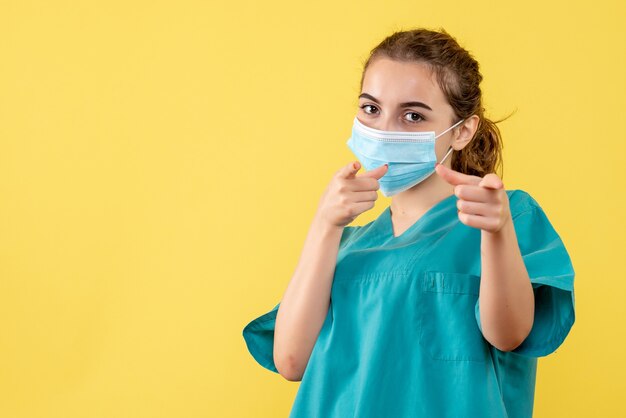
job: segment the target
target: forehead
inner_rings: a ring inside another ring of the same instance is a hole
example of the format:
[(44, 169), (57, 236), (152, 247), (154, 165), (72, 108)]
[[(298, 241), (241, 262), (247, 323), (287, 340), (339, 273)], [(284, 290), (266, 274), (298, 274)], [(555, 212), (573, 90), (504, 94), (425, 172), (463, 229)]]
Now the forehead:
[(393, 105), (404, 102), (419, 100), (429, 105), (435, 110), (447, 104), (444, 94), (439, 86), (434, 73), (426, 64), (418, 62), (407, 62), (394, 60), (387, 58), (377, 58), (370, 63), (364, 75), (362, 91), (370, 94), (380, 100), (383, 105)]

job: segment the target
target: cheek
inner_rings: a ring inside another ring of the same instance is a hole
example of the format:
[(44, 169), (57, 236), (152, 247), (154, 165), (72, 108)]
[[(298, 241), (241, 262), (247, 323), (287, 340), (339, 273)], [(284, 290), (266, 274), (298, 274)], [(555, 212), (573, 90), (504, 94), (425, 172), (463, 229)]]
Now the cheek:
[[(438, 163), (441, 163), (445, 156), (445, 161), (443, 161), (443, 165), (450, 166), (451, 158), (452, 154), (455, 150), (450, 150), (450, 146), (449, 142), (443, 141), (437, 141), (435, 144), (435, 151)], [(446, 154), (448, 154), (447, 156), (446, 158)], [(450, 154), (447, 153), (450, 152)]]

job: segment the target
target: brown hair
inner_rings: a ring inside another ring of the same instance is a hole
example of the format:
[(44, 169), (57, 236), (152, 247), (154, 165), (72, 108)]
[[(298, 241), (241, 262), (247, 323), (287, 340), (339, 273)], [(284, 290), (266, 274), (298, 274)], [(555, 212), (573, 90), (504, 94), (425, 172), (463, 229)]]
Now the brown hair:
[(463, 48), (443, 28), (438, 31), (418, 28), (413, 30), (395, 32), (370, 51), (370, 56), (364, 63), (360, 86), (362, 88), (365, 72), (371, 62), (378, 57), (385, 57), (396, 60), (421, 62), (427, 64), (435, 74), (439, 85), (457, 117), (452, 123), (475, 114), (480, 118), (474, 138), (460, 151), (454, 150), (451, 156), (451, 168), (463, 173), (482, 177), (502, 166), (502, 151), (503, 145), (500, 131), (496, 124), (507, 118), (495, 122), (485, 118), (480, 85), (482, 78), (478, 62)]

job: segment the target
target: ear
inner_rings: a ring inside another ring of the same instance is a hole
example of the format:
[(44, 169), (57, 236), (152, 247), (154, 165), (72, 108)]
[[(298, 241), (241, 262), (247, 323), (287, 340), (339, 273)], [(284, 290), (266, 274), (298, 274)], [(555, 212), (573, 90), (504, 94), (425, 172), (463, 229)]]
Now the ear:
[(466, 146), (474, 136), (478, 127), (480, 119), (477, 115), (473, 115), (465, 119), (463, 123), (456, 128), (454, 138), (452, 145), (454, 149), (458, 151)]

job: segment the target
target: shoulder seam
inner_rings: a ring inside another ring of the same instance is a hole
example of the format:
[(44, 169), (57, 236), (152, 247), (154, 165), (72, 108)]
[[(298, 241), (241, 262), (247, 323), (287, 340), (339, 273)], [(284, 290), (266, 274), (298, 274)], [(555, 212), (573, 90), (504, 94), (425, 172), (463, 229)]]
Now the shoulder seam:
[(517, 194), (521, 194), (520, 198), (515, 200), (521, 200), (518, 202), (516, 202), (515, 208), (511, 207), (512, 210), (520, 208), (520, 212), (513, 217), (515, 218), (534, 209), (542, 210), (541, 206), (536, 201), (529, 193), (521, 189), (515, 189), (511, 195), (510, 199), (510, 203), (514, 200), (511, 198)]
[(520, 216), (536, 210), (541, 209), (537, 206), (532, 204), (529, 204), (530, 208), (522, 211), (511, 217), (513, 218), (510, 219), (514, 220)]

